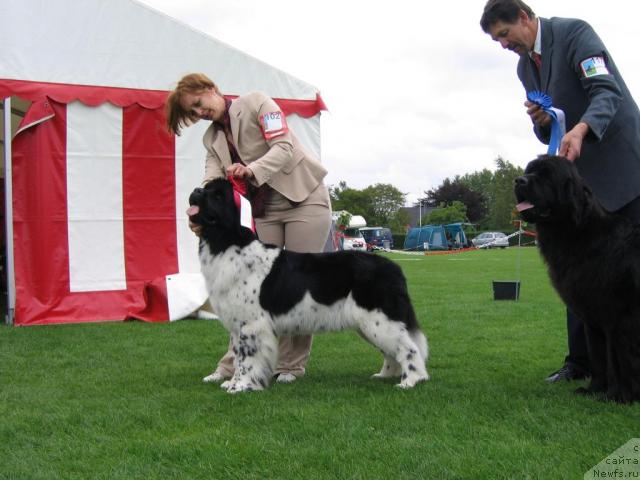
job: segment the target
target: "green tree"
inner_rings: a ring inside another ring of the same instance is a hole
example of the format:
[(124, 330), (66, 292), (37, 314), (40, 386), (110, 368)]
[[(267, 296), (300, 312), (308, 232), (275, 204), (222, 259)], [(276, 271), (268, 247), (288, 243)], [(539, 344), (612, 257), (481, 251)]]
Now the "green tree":
[[(466, 174), (456, 178), (462, 184), (466, 185), (473, 191), (481, 193), (485, 202), (485, 206), (487, 206), (491, 203), (492, 199), (491, 197), (493, 189), (492, 187), (494, 178), (494, 173), (488, 169), (485, 169), (471, 173)], [(485, 209), (485, 216), (487, 212)]]
[(368, 187), (363, 190), (359, 190), (348, 187), (345, 181), (341, 181), (338, 185), (329, 187), (333, 211), (346, 210), (355, 215), (360, 215), (364, 217), (368, 225), (390, 227), (395, 233), (403, 233), (408, 220), (408, 214), (399, 211), (404, 204), (406, 195), (392, 185), (379, 183)]
[(523, 174), (523, 168), (515, 166), (501, 157), (498, 157), (495, 162), (497, 167), (492, 184), (491, 199), (489, 206), (488, 222), (491, 227), (500, 230), (512, 230), (513, 211), (515, 207), (515, 199), (513, 191), (514, 179)]
[(500, 157), (495, 160), (496, 168), (495, 172), (485, 169), (458, 177), (460, 182), (466, 185), (473, 190), (481, 193), (485, 199), (487, 210), (486, 215), (478, 220), (469, 218), (474, 223), (478, 223), (481, 229), (508, 230), (512, 228), (512, 213), (515, 202), (513, 194), (513, 182), (516, 177), (523, 174), (523, 170)]
[(370, 201), (365, 218), (370, 226), (389, 226), (392, 219), (404, 204), (406, 195), (392, 185), (386, 184), (378, 183), (368, 187), (363, 192)]
[(401, 234), (405, 233), (410, 222), (410, 218), (408, 212), (400, 208), (391, 218), (389, 222), (388, 226), (392, 231), (392, 233)]
[(474, 190), (467, 184), (463, 182), (458, 175), (452, 181), (447, 177), (438, 188), (430, 190), (426, 193), (426, 204), (430, 206), (438, 206), (442, 204), (449, 205), (456, 201), (463, 203), (466, 208), (466, 216), (470, 222), (478, 222), (486, 216), (487, 212), (486, 201), (485, 197), (481, 191)]
[(465, 204), (460, 201), (454, 201), (449, 205), (442, 203), (437, 208), (424, 218), (423, 224), (440, 225), (459, 222), (468, 222), (467, 215), (467, 208)]
[(366, 213), (370, 199), (367, 196), (363, 191), (351, 188), (347, 186), (346, 182), (340, 181), (337, 187), (330, 186), (329, 190), (333, 211), (347, 210), (354, 215), (360, 215), (366, 217)]

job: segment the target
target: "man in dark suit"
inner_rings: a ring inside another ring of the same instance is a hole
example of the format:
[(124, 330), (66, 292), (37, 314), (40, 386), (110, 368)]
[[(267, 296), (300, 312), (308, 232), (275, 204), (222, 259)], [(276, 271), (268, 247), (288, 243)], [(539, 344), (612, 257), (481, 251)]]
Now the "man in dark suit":
[[(540, 91), (550, 96), (554, 107), (565, 112), (566, 133), (561, 139), (558, 154), (576, 162), (576, 166), (604, 207), (640, 222), (640, 112), (604, 43), (587, 23), (577, 19), (536, 17), (530, 7), (520, 0), (488, 0), (480, 22), (482, 29), (504, 48), (519, 54), (517, 74), (527, 92)], [(589, 376), (589, 364), (583, 325), (569, 310), (567, 316), (569, 353), (562, 368), (548, 377), (547, 382), (580, 379)], [(538, 104), (526, 101), (524, 105), (533, 123), (536, 136), (545, 144), (549, 144), (551, 133), (551, 118)]]

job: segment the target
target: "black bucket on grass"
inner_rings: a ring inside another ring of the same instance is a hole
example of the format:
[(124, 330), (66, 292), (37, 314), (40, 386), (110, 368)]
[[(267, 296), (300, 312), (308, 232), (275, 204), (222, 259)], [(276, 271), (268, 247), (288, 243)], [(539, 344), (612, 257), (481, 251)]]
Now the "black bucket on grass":
[(493, 281), (493, 288), (494, 300), (518, 300), (519, 296), (520, 288), (520, 281)]

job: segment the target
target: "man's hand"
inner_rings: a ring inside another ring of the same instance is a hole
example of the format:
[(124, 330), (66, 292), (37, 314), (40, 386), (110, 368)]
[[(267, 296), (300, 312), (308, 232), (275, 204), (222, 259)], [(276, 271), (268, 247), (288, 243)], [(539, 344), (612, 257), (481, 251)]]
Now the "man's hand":
[(225, 170), (227, 174), (237, 178), (246, 179), (250, 179), (254, 177), (252, 170), (245, 166), (240, 163), (234, 163)]
[(577, 123), (574, 128), (565, 134), (562, 138), (558, 154), (573, 162), (580, 156), (581, 147), (584, 137), (589, 133), (589, 127), (585, 122)]
[(195, 234), (199, 237), (201, 236), (202, 230), (202, 226), (189, 221), (189, 227), (192, 231)]
[(534, 102), (529, 101), (525, 101), (524, 105), (527, 109), (527, 113), (535, 124), (545, 127), (551, 123), (551, 117), (542, 109), (540, 105)]

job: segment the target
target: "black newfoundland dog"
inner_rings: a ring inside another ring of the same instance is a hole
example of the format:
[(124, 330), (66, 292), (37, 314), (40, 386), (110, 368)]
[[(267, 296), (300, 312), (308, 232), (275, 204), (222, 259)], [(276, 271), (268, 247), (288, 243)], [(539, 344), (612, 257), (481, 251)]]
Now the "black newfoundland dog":
[(429, 378), (426, 368), (428, 353), (427, 339), (419, 327), (408, 293), (405, 279), (398, 265), (383, 257), (363, 252), (352, 251), (318, 254), (296, 253), (261, 243), (249, 228), (242, 226), (240, 213), (231, 184), (225, 179), (215, 179), (206, 184), (204, 188), (196, 188), (190, 196), (188, 213), (192, 222), (201, 225), (200, 260), (212, 306), (231, 335), (232, 347), (235, 354), (235, 373), (232, 379), (222, 385), (230, 393), (258, 390), (268, 387), (277, 361), (277, 336), (353, 329), (384, 354), (384, 365), (376, 377), (400, 377), (399, 388), (410, 388)]
[(539, 248), (548, 266), (552, 282), (564, 302), (584, 321), (592, 371), (590, 387), (578, 389), (576, 393), (601, 395), (608, 399), (629, 404), (640, 399), (640, 228), (628, 219), (603, 209), (578, 173), (574, 165), (564, 158), (543, 155), (529, 163), (523, 175), (515, 180), (515, 193), (518, 203), (517, 207), (523, 220), (536, 224)]

